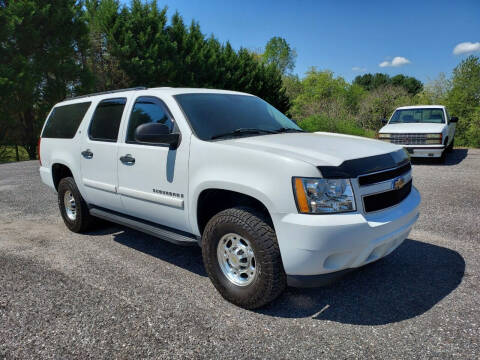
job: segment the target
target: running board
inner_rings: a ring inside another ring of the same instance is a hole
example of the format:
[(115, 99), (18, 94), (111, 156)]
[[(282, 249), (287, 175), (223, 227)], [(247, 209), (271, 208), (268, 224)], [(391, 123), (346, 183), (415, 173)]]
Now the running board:
[(89, 209), (91, 215), (112, 222), (134, 229), (178, 245), (195, 245), (199, 243), (198, 238), (192, 234), (178, 231), (156, 224), (119, 213), (110, 211), (105, 209), (102, 209), (95, 207)]

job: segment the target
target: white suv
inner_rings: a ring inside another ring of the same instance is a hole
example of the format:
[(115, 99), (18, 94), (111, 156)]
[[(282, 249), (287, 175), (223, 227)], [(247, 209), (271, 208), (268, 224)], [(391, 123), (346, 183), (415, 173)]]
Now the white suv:
[(439, 158), (443, 161), (445, 157), (445, 152), (453, 150), (456, 124), (458, 121), (458, 117), (450, 117), (445, 107), (440, 105), (422, 105), (418, 106), (409, 106), (396, 108), (389, 121), (382, 120), (386, 125), (379, 130), (379, 139), (385, 141), (404, 146), (410, 154), (411, 157), (430, 157)]
[(412, 185), (411, 166), (407, 152), (399, 146), (359, 137), (326, 133), (306, 133), (276, 109), (257, 97), (244, 93), (206, 89), (136, 88), (69, 99), (54, 106), (44, 126), (40, 142), (41, 165), (40, 172), (42, 180), (58, 192), (58, 204), (66, 226), (74, 232), (86, 231), (96, 216), (124, 225), (178, 244), (200, 244), (208, 275), (219, 292), (229, 301), (246, 308), (257, 308), (276, 298), (287, 286), (315, 286), (389, 254), (405, 240), (419, 215), (420, 194)]

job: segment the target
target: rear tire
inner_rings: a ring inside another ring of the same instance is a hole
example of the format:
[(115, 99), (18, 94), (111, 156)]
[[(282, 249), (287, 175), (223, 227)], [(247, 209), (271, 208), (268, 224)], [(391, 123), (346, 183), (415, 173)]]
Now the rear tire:
[(58, 187), (58, 204), (61, 215), (66, 226), (73, 232), (80, 233), (89, 229), (93, 223), (94, 218), (90, 214), (86, 203), (80, 193), (73, 178), (71, 177), (67, 177), (60, 180)]
[(246, 207), (236, 207), (224, 210), (212, 217), (206, 226), (202, 239), (202, 252), (204, 264), (209, 277), (215, 287), (225, 299), (242, 308), (253, 309), (260, 307), (272, 301), (282, 293), (286, 286), (286, 278), (274, 229), (262, 214)]

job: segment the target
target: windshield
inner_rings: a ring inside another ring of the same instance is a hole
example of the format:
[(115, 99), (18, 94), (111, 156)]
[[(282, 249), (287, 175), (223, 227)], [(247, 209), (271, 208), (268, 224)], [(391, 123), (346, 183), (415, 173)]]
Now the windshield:
[(444, 114), (442, 108), (416, 108), (414, 109), (404, 109), (396, 110), (389, 122), (389, 124), (398, 123), (445, 123)]
[[(291, 120), (266, 102), (255, 96), (211, 93), (176, 94), (175, 98), (183, 110), (195, 133), (201, 140), (208, 140), (216, 138), (220, 135), (231, 133), (234, 136), (249, 136), (261, 134), (266, 134), (278, 131), (292, 130), (301, 131), (301, 129)], [(255, 132), (256, 128), (260, 132)]]

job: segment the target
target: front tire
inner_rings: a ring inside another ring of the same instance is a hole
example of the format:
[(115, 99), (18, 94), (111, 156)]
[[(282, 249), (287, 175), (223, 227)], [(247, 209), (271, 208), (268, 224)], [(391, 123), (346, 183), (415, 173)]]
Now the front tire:
[(454, 145), (454, 138), (453, 138), (450, 144), (447, 146), (446, 150), (449, 154), (450, 153), (453, 151)]
[(225, 299), (238, 306), (248, 309), (254, 309), (262, 306), (272, 301), (282, 293), (286, 286), (286, 278), (274, 229), (263, 215), (250, 208), (242, 207), (236, 207), (222, 211), (214, 216), (207, 224), (202, 237), (202, 252), (204, 264), (209, 277), (216, 288)]
[(80, 193), (73, 178), (71, 177), (67, 177), (60, 180), (58, 187), (58, 204), (61, 215), (66, 226), (72, 231), (78, 233), (84, 232), (90, 228), (93, 222), (93, 218), (90, 214), (86, 203)]

